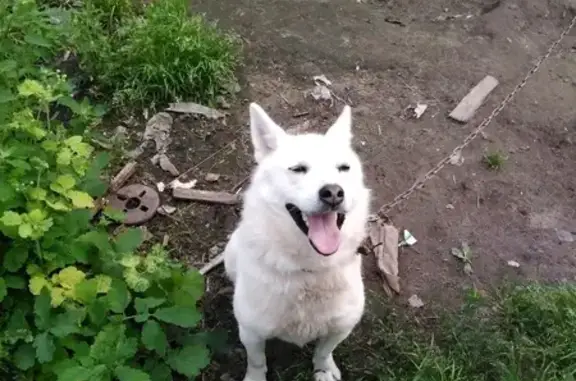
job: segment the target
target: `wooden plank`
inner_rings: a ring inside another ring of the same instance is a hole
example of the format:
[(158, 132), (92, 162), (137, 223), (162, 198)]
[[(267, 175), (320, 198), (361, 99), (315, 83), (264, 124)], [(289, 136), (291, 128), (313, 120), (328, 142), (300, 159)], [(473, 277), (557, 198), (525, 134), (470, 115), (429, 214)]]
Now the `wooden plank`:
[(460, 102), (449, 115), (451, 118), (463, 123), (467, 122), (471, 119), (490, 93), (496, 88), (499, 83), (497, 79), (488, 75), (481, 80)]
[(173, 188), (173, 197), (177, 199), (181, 199), (211, 203), (230, 205), (238, 204), (241, 200), (241, 196), (239, 195), (226, 192), (218, 192), (202, 190), (191, 189), (177, 188)]

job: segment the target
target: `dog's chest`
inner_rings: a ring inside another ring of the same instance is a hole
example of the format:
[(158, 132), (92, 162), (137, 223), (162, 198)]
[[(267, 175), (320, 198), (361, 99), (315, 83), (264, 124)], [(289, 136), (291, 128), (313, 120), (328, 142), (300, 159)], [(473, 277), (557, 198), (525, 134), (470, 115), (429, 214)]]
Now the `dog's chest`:
[(277, 321), (276, 336), (283, 340), (291, 342), (298, 345), (303, 345), (312, 340), (325, 335), (334, 330), (340, 331), (342, 326), (349, 325), (350, 315), (353, 310), (350, 302), (348, 293), (344, 292), (320, 292), (317, 290), (306, 288), (301, 290), (290, 298), (286, 298), (280, 310), (284, 312)]
[(280, 279), (273, 284), (262, 285), (260, 292), (251, 294), (249, 303), (252, 317), (258, 316), (259, 327), (267, 331), (266, 336), (275, 337), (299, 345), (303, 345), (330, 332), (351, 329), (360, 319), (364, 305), (364, 293), (361, 277), (345, 273), (318, 277), (311, 274), (293, 279)]

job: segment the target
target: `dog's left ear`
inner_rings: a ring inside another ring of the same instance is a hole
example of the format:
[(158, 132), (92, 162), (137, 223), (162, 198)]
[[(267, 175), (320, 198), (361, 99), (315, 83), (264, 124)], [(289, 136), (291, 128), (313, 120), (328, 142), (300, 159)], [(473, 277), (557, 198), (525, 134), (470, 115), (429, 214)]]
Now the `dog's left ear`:
[(346, 144), (350, 144), (352, 139), (352, 133), (351, 129), (352, 121), (351, 110), (350, 106), (346, 105), (337, 120), (328, 130), (325, 135), (330, 138)]

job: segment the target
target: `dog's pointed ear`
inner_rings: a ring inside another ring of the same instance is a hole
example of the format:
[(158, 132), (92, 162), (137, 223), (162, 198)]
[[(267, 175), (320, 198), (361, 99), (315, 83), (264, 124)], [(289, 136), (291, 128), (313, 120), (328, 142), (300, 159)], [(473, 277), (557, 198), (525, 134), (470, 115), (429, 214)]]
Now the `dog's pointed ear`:
[(346, 144), (350, 144), (352, 139), (352, 119), (351, 110), (350, 106), (346, 105), (340, 115), (336, 121), (328, 130), (325, 135), (326, 136), (332, 139), (342, 142)]
[(254, 147), (254, 154), (256, 162), (258, 162), (273, 151), (279, 146), (280, 142), (286, 135), (285, 131), (273, 121), (259, 105), (255, 103), (251, 103), (249, 108), (250, 114), (250, 126), (252, 142)]

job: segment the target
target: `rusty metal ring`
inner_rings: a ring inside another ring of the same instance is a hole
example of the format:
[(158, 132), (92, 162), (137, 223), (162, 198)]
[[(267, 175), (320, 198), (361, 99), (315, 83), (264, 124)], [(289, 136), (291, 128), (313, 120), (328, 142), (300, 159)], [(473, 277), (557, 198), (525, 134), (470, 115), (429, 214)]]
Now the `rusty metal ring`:
[(120, 189), (109, 198), (109, 205), (116, 210), (123, 211), (126, 215), (124, 222), (127, 225), (134, 225), (143, 223), (149, 220), (155, 215), (160, 203), (160, 198), (157, 192), (153, 188), (140, 184), (131, 184)]

